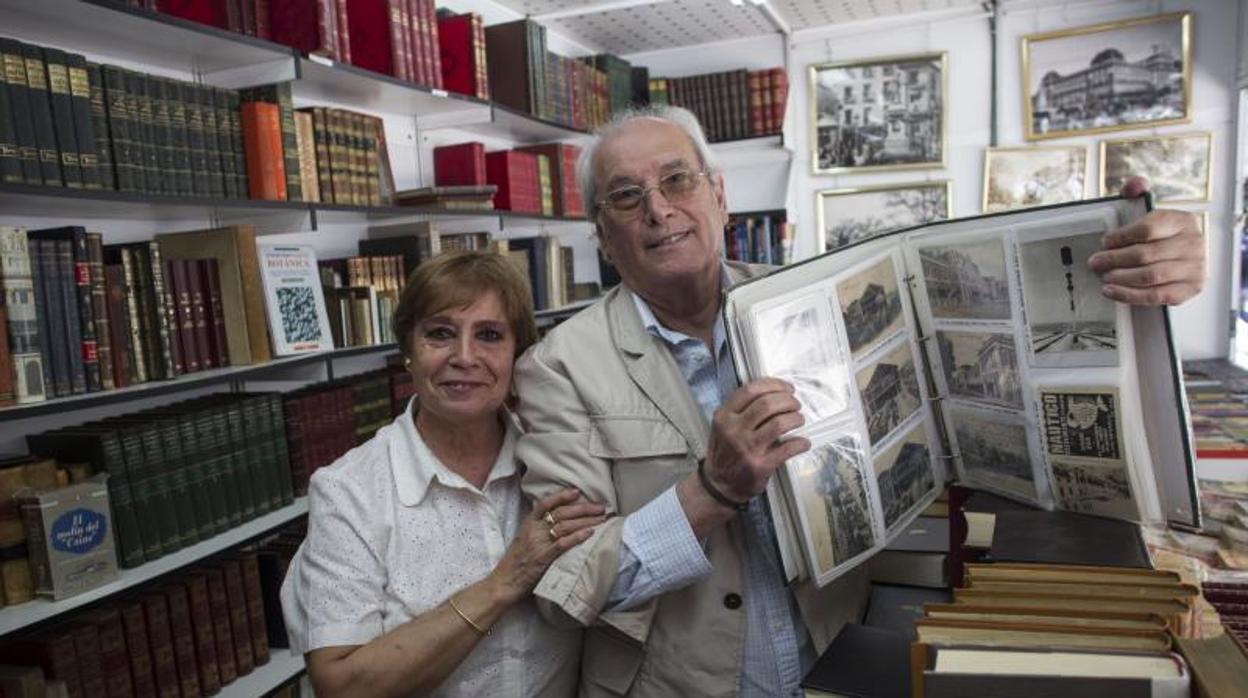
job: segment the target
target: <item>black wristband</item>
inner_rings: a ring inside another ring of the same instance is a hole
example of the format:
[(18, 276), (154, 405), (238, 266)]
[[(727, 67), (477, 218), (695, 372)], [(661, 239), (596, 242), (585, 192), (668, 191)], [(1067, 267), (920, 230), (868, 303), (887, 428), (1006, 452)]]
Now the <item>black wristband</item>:
[(738, 502), (731, 499), (718, 490), (711, 481), (704, 468), (705, 460), (699, 461), (697, 470), (700, 482), (702, 486), (710, 496), (720, 504), (733, 509), (739, 512), (744, 511), (748, 508), (749, 502)]

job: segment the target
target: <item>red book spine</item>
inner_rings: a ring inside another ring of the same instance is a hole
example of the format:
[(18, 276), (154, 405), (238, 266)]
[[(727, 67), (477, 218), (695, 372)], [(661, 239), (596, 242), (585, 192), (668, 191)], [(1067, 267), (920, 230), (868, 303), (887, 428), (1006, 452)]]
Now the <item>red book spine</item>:
[(271, 40), (270, 9), (269, 0), (243, 0), (243, 2), (254, 2), (254, 7), (256, 26), (256, 37), (262, 39)]
[(224, 29), (229, 29), (229, 23), (225, 3), (214, 0), (158, 0), (156, 5), (159, 12), (199, 23)]
[(192, 351), (190, 328), (189, 322), (184, 326), (183, 308), (181, 308), (176, 267), (180, 266), (176, 260), (165, 260), (164, 308), (169, 315), (170, 345), (175, 371), (178, 375), (199, 370), (198, 360), (189, 363), (187, 353), (188, 349)]
[(439, 54), (441, 62), (443, 83), (446, 90), (476, 97), (476, 74), (473, 37), (472, 15), (462, 14), (445, 18), (438, 21)]
[(407, 39), (405, 29), (403, 5), (405, 0), (386, 0), (391, 51), (392, 75), (397, 78), (407, 81), (411, 80), (407, 55)]
[(218, 568), (205, 568), (204, 573), (206, 577), (211, 614), (221, 683), (225, 685), (235, 680), (238, 675), (230, 624), (230, 616), (223, 574)]
[(199, 676), (199, 668), (197, 663), (194, 632), (185, 588), (179, 585), (173, 585), (164, 590), (168, 611), (175, 661), (183, 698), (201, 695)]
[(394, 74), (394, 69), (390, 35), (390, 22), (387, 0), (353, 0), (343, 3), (346, 7), (351, 63), (359, 67), (388, 75)]
[(205, 695), (211, 695), (219, 691), (222, 685), (216, 647), (207, 580), (202, 574), (191, 574), (187, 579), (185, 584), (194, 636), (196, 653), (198, 660), (200, 684)]
[(217, 367), (224, 367), (229, 365), (229, 357), (219, 273), (219, 264), (217, 260), (211, 259), (197, 260), (201, 280), (206, 293), (210, 324), (212, 330), (210, 334), (212, 363)]
[(444, 89), (441, 61), (439, 53), (439, 46), (438, 27), (436, 15), (436, 8), (434, 0), (416, 0), (424, 7), (424, 15), (425, 47), (427, 58), (431, 65), (430, 74), (431, 82), (429, 86), (440, 89)]
[(327, 57), (341, 59), (334, 30), (336, 18), (334, 0), (266, 0), (268, 5), (268, 25), (272, 41), (290, 46), (305, 53), (322, 55)]
[(348, 63), (352, 63), (352, 55), (347, 4), (351, 0), (324, 0), (332, 5), (334, 16), (333, 23), (337, 34), (338, 60)]
[(198, 359), (201, 367), (205, 369), (216, 367), (217, 363), (213, 355), (213, 331), (209, 315), (208, 303), (200, 270), (200, 260), (180, 260), (187, 285), (185, 300), (187, 306), (188, 324), (187, 333), (190, 338), (188, 356), (193, 352)]
[(408, 69), (413, 81), (419, 84), (426, 84), (427, 80), (423, 57), (424, 50), (419, 35), (419, 22), (416, 9), (415, 0), (401, 0), (404, 22), (404, 36), (408, 49), (407, 59), (408, 63)]
[(774, 68), (771, 70), (772, 100), (771, 133), (779, 133), (783, 128), (784, 118), (787, 104), (788, 82), (787, 75), (783, 68)]
[(245, 594), (243, 586), (241, 568), (237, 560), (223, 560), (222, 565), (231, 631), (239, 675), (249, 674), (254, 668), (255, 662), (250, 627), (248, 620)]
[(74, 644), (83, 691), (85, 696), (105, 696), (108, 691), (104, 676), (100, 647), (99, 630), (93, 623), (78, 625), (73, 631)]
[(179, 698), (180, 690), (172, 636), (169, 624), (167, 603), (163, 595), (152, 592), (143, 599), (149, 647), (151, 651), (153, 672), (159, 696), (163, 698)]
[(267, 663), (270, 657), (267, 629), (258, 561), (255, 553), (244, 554), (240, 559), (243, 587), (255, 663), (259, 665)]
[(434, 148), (435, 183), (439, 186), (470, 185), (487, 185), (484, 144), (477, 142), (468, 142)]
[(144, 608), (140, 602), (134, 601), (121, 606), (121, 612), (132, 679), (136, 698), (154, 698), (158, 693), (152, 670), (152, 658), (148, 638)]
[(242, 32), (250, 36), (256, 36), (256, 27), (255, 4), (250, 0), (227, 0), (226, 4), (237, 8), (237, 13), (241, 15), (240, 20), (242, 27)]
[(280, 113), (278, 104), (259, 102), (244, 102), (241, 108), (241, 119), (250, 197), (254, 199), (273, 200), (287, 200), (280, 123)]

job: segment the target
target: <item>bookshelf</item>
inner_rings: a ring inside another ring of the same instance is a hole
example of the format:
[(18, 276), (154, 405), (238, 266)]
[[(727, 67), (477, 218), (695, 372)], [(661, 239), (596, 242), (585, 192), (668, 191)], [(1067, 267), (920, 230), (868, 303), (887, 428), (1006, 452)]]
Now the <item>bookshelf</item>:
[(294, 655), (287, 648), (270, 648), (270, 660), (265, 664), (257, 667), (250, 673), (222, 686), (221, 692), (217, 695), (221, 698), (254, 698), (265, 695), (303, 673), (307, 669), (302, 655)]
[(121, 570), (117, 579), (105, 585), (61, 601), (52, 601), (37, 599), (17, 605), (0, 608), (0, 637), (40, 624), (73, 610), (78, 609), (144, 583), (213, 555), (244, 544), (305, 515), (308, 510), (307, 498), (303, 497), (280, 509), (269, 512), (229, 530), (137, 567)]

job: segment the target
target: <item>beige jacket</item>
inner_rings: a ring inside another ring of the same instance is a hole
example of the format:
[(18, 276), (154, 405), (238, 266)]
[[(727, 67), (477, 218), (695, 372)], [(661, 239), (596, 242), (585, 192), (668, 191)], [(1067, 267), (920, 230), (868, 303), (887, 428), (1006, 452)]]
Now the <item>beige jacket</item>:
[[(725, 595), (742, 593), (744, 528), (738, 519), (713, 533), (704, 544), (714, 572), (706, 579), (653, 600), (631, 611), (601, 613), (617, 576), (623, 519), (686, 476), (706, 454), (710, 430), (676, 363), (661, 341), (646, 332), (629, 293), (619, 286), (594, 305), (560, 325), (518, 361), (515, 376), (524, 431), (516, 455), (528, 468), (522, 486), (529, 495), (542, 496), (564, 485), (578, 488), (591, 500), (605, 503), (612, 517), (586, 543), (564, 554), (551, 566), (535, 590), (543, 615), (556, 624), (574, 622), (587, 628), (582, 657), (581, 694), (587, 696), (736, 695), (742, 660), (744, 609), (725, 607)], [(819, 591), (807, 582), (792, 587), (817, 650), (822, 652), (845, 622), (860, 620), (867, 587), (864, 573), (852, 573)], [(766, 268), (732, 264), (730, 272), (737, 281), (762, 273)]]

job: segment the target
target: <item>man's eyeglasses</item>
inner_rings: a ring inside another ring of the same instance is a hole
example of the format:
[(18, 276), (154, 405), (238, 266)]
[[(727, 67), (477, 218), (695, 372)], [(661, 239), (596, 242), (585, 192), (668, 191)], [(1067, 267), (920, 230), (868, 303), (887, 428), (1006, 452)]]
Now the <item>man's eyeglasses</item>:
[(654, 187), (644, 187), (637, 185), (626, 186), (608, 192), (602, 200), (596, 202), (597, 206), (621, 213), (629, 213), (637, 210), (651, 191), (658, 190), (669, 203), (682, 201), (694, 192), (702, 178), (707, 176), (707, 172), (695, 172), (684, 170), (677, 170), (664, 175)]

